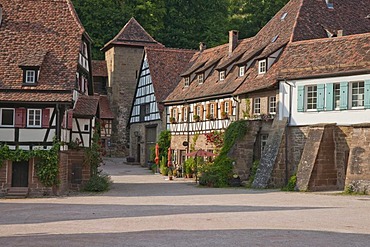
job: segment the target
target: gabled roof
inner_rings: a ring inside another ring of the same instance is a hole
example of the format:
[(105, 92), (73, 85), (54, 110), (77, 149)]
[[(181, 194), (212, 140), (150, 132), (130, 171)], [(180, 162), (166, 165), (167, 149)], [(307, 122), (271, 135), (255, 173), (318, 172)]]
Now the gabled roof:
[(78, 97), (78, 99), (73, 110), (73, 115), (76, 117), (91, 117), (96, 116), (98, 108), (99, 102), (99, 96), (89, 96), (83, 95)]
[(115, 37), (106, 44), (104, 46), (102, 49), (104, 51), (115, 45), (138, 46), (156, 46), (163, 47), (163, 45), (151, 37), (145, 30), (136, 20), (133, 16), (120, 31)]
[(366, 71), (370, 74), (370, 33), (364, 34), (347, 36), (330, 39), (308, 40), (306, 41), (294, 42), (289, 45), (281, 58), (282, 62), (280, 68), (279, 77), (282, 79), (292, 79), (318, 77), (328, 75), (338, 75), (346, 73), (363, 73)]
[[(0, 28), (0, 99), (4, 101), (28, 101), (39, 102), (66, 101), (71, 102), (72, 98), (72, 91), (75, 85), (78, 57), (82, 36), (85, 35), (85, 31), (78, 18), (70, 0), (56, 0), (52, 1), (34, 0), (1, 0), (2, 7), (3, 19)], [(20, 66), (33, 66), (40, 67), (40, 75), (36, 87), (22, 86), (23, 78), (23, 72)], [(56, 90), (59, 92), (51, 92)]]
[[(177, 85), (180, 80), (181, 80), (180, 73), (187, 65), (193, 56), (196, 51), (190, 50), (181, 49), (165, 48), (160, 48), (146, 47), (145, 50), (149, 66), (150, 72), (154, 89), (154, 92), (157, 102), (162, 102), (174, 89)], [(162, 113), (163, 109), (163, 105), (159, 103), (159, 109)]]
[(109, 101), (107, 96), (100, 95), (99, 100), (99, 114), (101, 119), (114, 119), (114, 116), (110, 108), (110, 106)]
[(105, 60), (92, 60), (92, 75), (95, 77), (108, 77), (108, 75), (107, 64)]

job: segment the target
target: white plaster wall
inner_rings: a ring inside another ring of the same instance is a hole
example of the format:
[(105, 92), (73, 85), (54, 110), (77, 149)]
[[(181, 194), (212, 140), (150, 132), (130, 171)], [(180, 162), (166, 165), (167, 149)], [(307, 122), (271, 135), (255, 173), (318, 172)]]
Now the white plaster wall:
[(370, 73), (365, 75), (336, 77), (316, 79), (296, 80), (284, 82), (285, 81), (280, 81), (279, 100), (280, 98), (279, 107), (279, 118), (285, 117), (289, 117), (289, 101), (290, 103), (289, 87), (288, 83), (292, 85), (292, 96), (291, 100), (292, 104), (291, 113), (291, 121), (290, 125), (294, 126), (305, 125), (309, 125), (321, 123), (336, 123), (339, 125), (348, 125), (362, 123), (370, 123), (370, 109), (337, 110), (335, 111), (307, 112), (297, 112), (297, 87), (312, 84), (322, 84), (333, 83), (348, 82), (370, 80)]
[[(22, 142), (35, 142), (43, 141), (46, 133), (47, 129), (19, 129), (19, 141)], [(55, 130), (51, 130), (49, 134), (49, 136), (48, 141), (52, 141), (54, 136), (55, 136)]]
[(0, 140), (4, 142), (7, 141), (14, 141), (14, 138), (15, 132), (13, 128), (1, 128), (0, 131)]

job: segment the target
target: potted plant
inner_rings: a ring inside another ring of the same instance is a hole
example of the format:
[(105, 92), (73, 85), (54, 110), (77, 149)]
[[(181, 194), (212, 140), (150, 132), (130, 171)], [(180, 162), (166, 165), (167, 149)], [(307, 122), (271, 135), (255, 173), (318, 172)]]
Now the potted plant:
[(169, 119), (171, 124), (172, 124), (176, 123), (176, 119), (174, 117), (170, 117), (170, 119)]
[(208, 120), (214, 120), (214, 119), (213, 115), (209, 114), (207, 114), (206, 117)]
[(221, 112), (221, 118), (224, 119), (228, 119), (228, 114), (225, 112)]
[(195, 114), (193, 117), (193, 118), (195, 122), (199, 122), (200, 120), (200, 116)]

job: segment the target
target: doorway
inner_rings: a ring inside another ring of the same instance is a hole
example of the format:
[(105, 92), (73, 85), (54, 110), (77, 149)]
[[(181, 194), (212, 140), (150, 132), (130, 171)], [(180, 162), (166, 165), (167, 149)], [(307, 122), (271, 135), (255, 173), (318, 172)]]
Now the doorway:
[(13, 162), (12, 165), (12, 187), (28, 187), (29, 169), (29, 162), (27, 161), (22, 161), (18, 162)]

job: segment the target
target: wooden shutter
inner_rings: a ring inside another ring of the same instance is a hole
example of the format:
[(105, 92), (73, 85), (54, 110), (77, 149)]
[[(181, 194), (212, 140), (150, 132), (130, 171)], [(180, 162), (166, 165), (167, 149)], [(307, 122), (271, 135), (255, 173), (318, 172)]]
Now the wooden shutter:
[(325, 99), (326, 105), (326, 109), (327, 111), (331, 111), (334, 110), (334, 84), (332, 83), (330, 83), (326, 85), (326, 95)]
[(231, 100), (229, 100), (229, 116), (232, 116), (233, 114), (233, 103), (232, 105), (233, 101)]
[(370, 108), (370, 80), (366, 80), (364, 83), (364, 106), (367, 110), (368, 109)]
[(203, 120), (204, 118), (204, 106), (202, 105), (200, 105), (200, 120)]
[(340, 85), (340, 108), (341, 110), (345, 110), (348, 109), (348, 82), (341, 82)]
[(15, 111), (15, 127), (17, 127), (22, 128), (26, 126), (26, 109), (24, 108), (16, 108)]
[(225, 112), (225, 102), (222, 102), (220, 105), (220, 110), (221, 114), (223, 112)]
[(47, 128), (49, 127), (50, 115), (50, 109), (43, 109), (42, 114), (42, 126), (43, 128)]
[(323, 111), (324, 109), (325, 92), (325, 85), (323, 84), (318, 84), (317, 87), (317, 110), (319, 111)]
[(218, 107), (217, 103), (213, 103), (214, 107), (214, 116), (213, 116), (216, 120), (218, 117), (218, 110), (217, 105)]
[(210, 103), (206, 105), (206, 118), (210, 113)]
[(299, 112), (303, 112), (304, 110), (304, 88), (305, 90), (304, 86), (298, 86), (297, 99), (298, 100), (297, 105), (297, 111)]
[(67, 127), (68, 129), (72, 129), (73, 125), (73, 110), (68, 110), (67, 113)]

